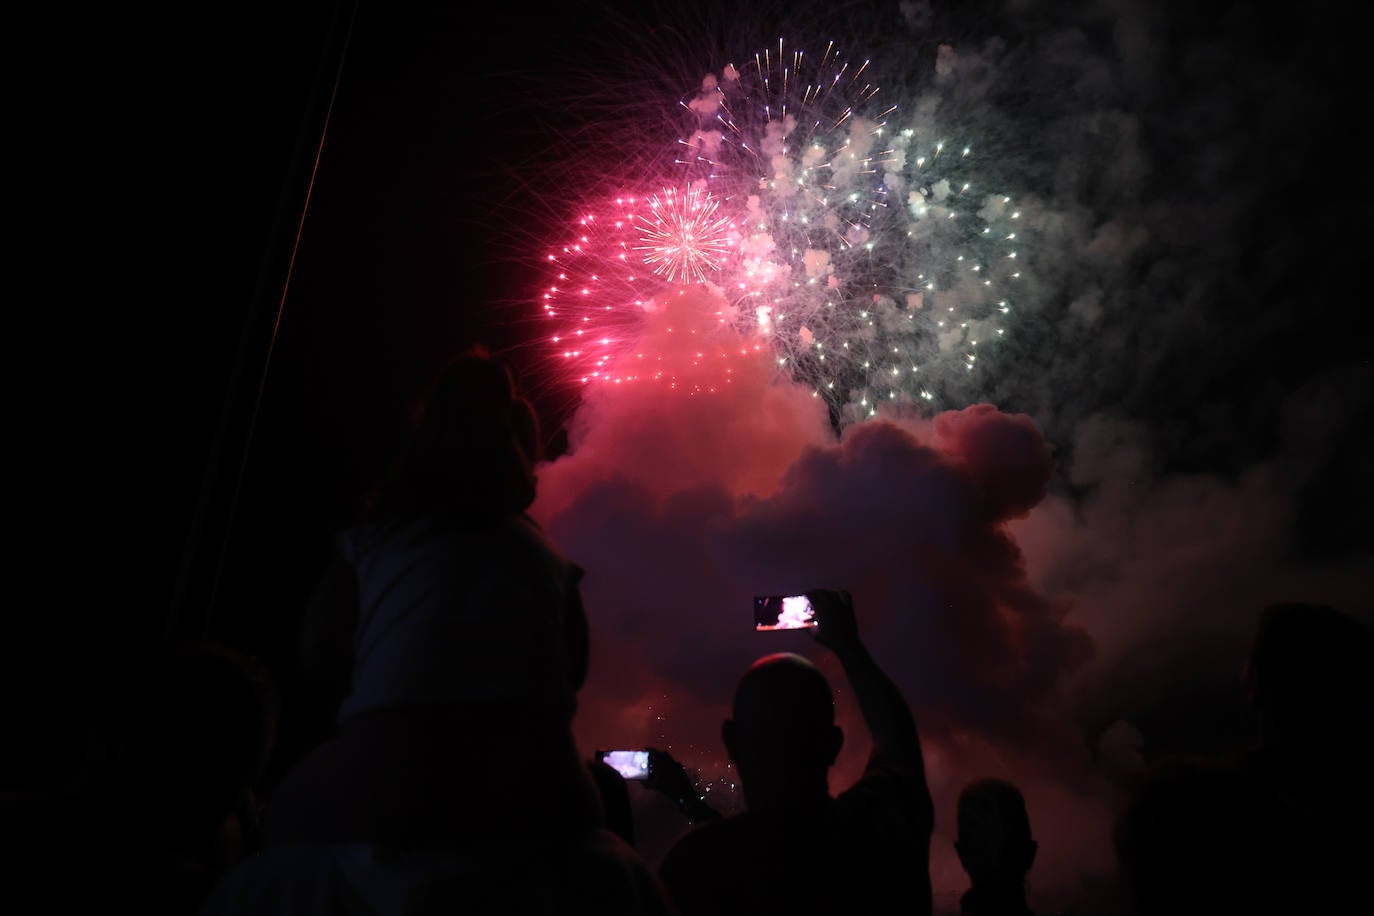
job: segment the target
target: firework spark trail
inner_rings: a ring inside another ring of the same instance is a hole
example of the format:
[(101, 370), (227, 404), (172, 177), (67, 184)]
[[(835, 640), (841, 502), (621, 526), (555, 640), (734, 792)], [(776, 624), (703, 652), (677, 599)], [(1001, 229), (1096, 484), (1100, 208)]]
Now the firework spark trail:
[[(950, 142), (922, 105), (910, 117), (874, 83), (872, 62), (847, 60), (831, 43), (815, 56), (778, 42), (741, 66), (706, 75), (697, 91), (678, 101), (690, 128), (678, 142), (668, 183), (591, 206), (578, 221), (573, 239), (548, 256), (555, 275), (544, 294), (545, 313), (559, 330), (549, 337), (572, 377), (585, 382), (678, 377), (672, 367), (646, 376), (635, 367), (646, 356), (629, 352), (639, 320), (683, 284), (700, 285), (714, 296), (714, 323), (744, 337), (784, 375), (812, 388), (841, 426), (876, 415), (882, 402), (942, 409), (968, 404), (985, 369), (979, 358), (1006, 335), (1021, 272), (1019, 211), (1011, 196), (982, 185), (972, 148)], [(697, 321), (692, 331), (708, 338), (710, 322)]]
[(671, 187), (648, 199), (648, 216), (638, 215), (634, 221), (644, 243), (634, 249), (645, 252), (643, 261), (670, 282), (705, 282), (721, 268), (721, 261), (732, 245), (730, 217), (717, 215), (720, 202), (703, 190), (692, 188), (681, 194)]
[[(543, 317), (558, 328), (546, 341), (565, 376), (584, 384), (660, 382), (670, 389), (692, 393), (710, 392), (729, 382), (737, 359), (764, 359), (767, 349), (760, 341), (741, 344), (711, 283), (692, 281), (693, 275), (716, 271), (717, 260), (737, 242), (728, 219), (715, 215), (716, 202), (700, 191), (677, 193), (668, 189), (647, 197), (620, 194), (588, 209), (576, 222), (567, 240), (545, 256), (553, 276), (543, 292)], [(715, 329), (729, 332), (716, 337)]]
[(571, 237), (545, 256), (553, 276), (541, 296), (545, 317), (559, 329), (548, 337), (548, 342), (569, 376), (585, 382), (601, 377), (633, 331), (636, 312), (644, 307), (649, 295), (658, 288), (641, 257), (633, 253), (635, 215), (644, 204), (641, 199), (626, 194), (583, 212), (573, 228)]

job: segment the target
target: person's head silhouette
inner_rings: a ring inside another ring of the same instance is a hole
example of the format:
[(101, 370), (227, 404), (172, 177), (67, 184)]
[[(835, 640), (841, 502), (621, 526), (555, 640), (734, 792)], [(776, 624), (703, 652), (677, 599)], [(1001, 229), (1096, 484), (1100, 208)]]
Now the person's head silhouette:
[(1291, 602), (1271, 603), (1262, 612), (1244, 672), (1244, 682), (1251, 704), (1260, 717), (1267, 742), (1276, 743), (1343, 745), (1367, 742), (1374, 715), (1374, 634), (1357, 620), (1327, 605)]
[(964, 788), (958, 799), (956, 853), (971, 882), (971, 892), (964, 905), (965, 912), (1006, 911), (1006, 901), (1018, 901), (1023, 907), (1025, 878), (1034, 861), (1038, 846), (1033, 839), (1023, 796), (1016, 786), (1003, 780), (985, 779), (971, 783)]
[(813, 663), (796, 653), (775, 653), (757, 660), (741, 678), (735, 690), (731, 718), (722, 725), (722, 739), (738, 772), (748, 806), (752, 809), (802, 803), (828, 795), (828, 771), (843, 744), (842, 730), (836, 725), (833, 696), (827, 679)]
[(520, 394), (512, 367), (481, 346), (469, 347), (444, 366), (424, 392), (413, 411), (411, 436), (384, 480), (368, 499), (372, 515), (393, 518), (441, 508), (467, 514), (522, 512), (534, 502), (536, 482), (535, 466), (542, 456), (540, 423), (532, 404)]

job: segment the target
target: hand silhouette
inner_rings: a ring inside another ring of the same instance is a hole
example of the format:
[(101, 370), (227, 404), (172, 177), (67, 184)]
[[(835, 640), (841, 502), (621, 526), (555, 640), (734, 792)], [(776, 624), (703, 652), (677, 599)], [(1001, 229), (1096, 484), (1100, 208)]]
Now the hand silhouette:
[(668, 751), (650, 747), (649, 774), (645, 782), (646, 786), (673, 799), (682, 813), (694, 824), (704, 821), (718, 819), (721, 815), (707, 804), (683, 766)]
[(832, 651), (838, 651), (844, 647), (858, 642), (858, 629), (851, 596), (847, 590), (814, 589), (805, 592), (815, 611), (816, 628), (811, 631), (814, 639)]

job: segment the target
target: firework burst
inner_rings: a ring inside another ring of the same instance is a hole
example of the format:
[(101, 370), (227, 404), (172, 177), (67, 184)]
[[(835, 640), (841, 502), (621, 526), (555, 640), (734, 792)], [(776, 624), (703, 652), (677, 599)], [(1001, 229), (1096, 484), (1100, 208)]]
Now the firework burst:
[(610, 377), (611, 363), (635, 331), (637, 314), (661, 285), (636, 248), (639, 242), (635, 227), (636, 216), (645, 206), (643, 198), (622, 194), (583, 211), (563, 241), (545, 256), (551, 277), (542, 294), (543, 315), (553, 330), (545, 339), (566, 377), (586, 382)]
[(701, 189), (692, 188), (680, 193), (671, 187), (648, 199), (647, 216), (637, 215), (634, 221), (643, 242), (635, 250), (642, 252), (644, 263), (670, 282), (707, 282), (720, 271), (723, 257), (733, 248), (732, 221), (728, 216), (719, 215), (719, 201)]
[(617, 195), (585, 210), (562, 243), (545, 256), (552, 277), (543, 294), (544, 321), (555, 329), (546, 340), (565, 377), (583, 384), (658, 383), (675, 392), (709, 393), (728, 383), (739, 359), (765, 359), (768, 349), (761, 341), (742, 342), (733, 330), (732, 316), (708, 279), (739, 241), (730, 221), (716, 213), (718, 204), (705, 192), (665, 189), (649, 196)]
[(554, 275), (542, 298), (549, 340), (568, 377), (583, 383), (667, 380), (675, 388), (701, 392), (717, 386), (702, 378), (703, 366), (686, 367), (663, 364), (663, 353), (644, 353), (645, 318), (693, 286), (691, 332), (704, 340), (718, 327), (746, 340), (743, 352), (771, 358), (779, 371), (824, 398), (838, 426), (876, 415), (884, 402), (938, 409), (969, 402), (983, 376), (987, 347), (1005, 338), (1022, 266), (1019, 213), (1011, 196), (984, 185), (971, 147), (952, 141), (923, 105), (910, 117), (877, 86), (871, 61), (845, 58), (831, 42), (814, 55), (780, 42), (741, 65), (727, 65), (678, 102), (687, 122), (665, 173), (644, 193), (617, 195), (584, 209), (573, 230), (546, 258)]

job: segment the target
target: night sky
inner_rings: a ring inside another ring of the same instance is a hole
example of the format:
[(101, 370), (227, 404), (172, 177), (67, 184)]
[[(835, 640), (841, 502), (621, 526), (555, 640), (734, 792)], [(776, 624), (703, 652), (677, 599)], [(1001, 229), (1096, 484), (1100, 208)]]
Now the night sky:
[[(401, 435), (408, 393), (458, 348), (479, 341), (511, 355), (536, 394), (552, 456), (533, 512), (586, 569), (596, 668), (577, 727), (586, 746), (665, 745), (712, 779), (720, 773), (715, 730), (737, 673), (752, 657), (779, 647), (810, 651), (802, 637), (750, 633), (748, 595), (824, 583), (853, 589), (879, 659), (903, 686), (925, 730), (937, 810), (934, 886), (947, 897), (961, 882), (947, 844), (954, 792), (973, 776), (1008, 775), (1023, 784), (1041, 837), (1040, 890), (1050, 902), (1079, 901), (1111, 862), (1074, 851), (1108, 824), (1117, 773), (1169, 750), (1221, 750), (1248, 741), (1250, 724), (1235, 686), (1256, 610), (1273, 599), (1325, 601), (1368, 619), (1372, 608), (1369, 324), (1361, 23), (1345, 4), (1305, 3), (1270, 19), (1246, 4), (1095, 2), (749, 4), (748, 19), (715, 13), (726, 4), (620, 4), (546, 10), (495, 4), (483, 17), (366, 3), (168, 24), (123, 21), (121, 54), (104, 76), (122, 131), (107, 137), (136, 217), (121, 234), (152, 295), (123, 298), (106, 348), (120, 364), (96, 391), (111, 417), (87, 503), (103, 517), (98, 569), (74, 578), (90, 626), (42, 687), (59, 709), (88, 709), (86, 690), (153, 653), (168, 634), (206, 632), (261, 656), (290, 691), (295, 625), (332, 538)], [(996, 183), (1028, 201), (1028, 313), (1015, 316), (1006, 345), (942, 407), (962, 413), (853, 424), (838, 438), (809, 392), (745, 371), (730, 394), (684, 400), (643, 388), (596, 400), (575, 417), (577, 390), (530, 353), (540, 255), (591, 189), (634, 163), (701, 76), (782, 36), (869, 49), (905, 107), (976, 138)], [(836, 784), (856, 775), (865, 748), (855, 721)], [(650, 854), (671, 830), (639, 799)], [(68, 730), (39, 715), (35, 726), (58, 755)]]

